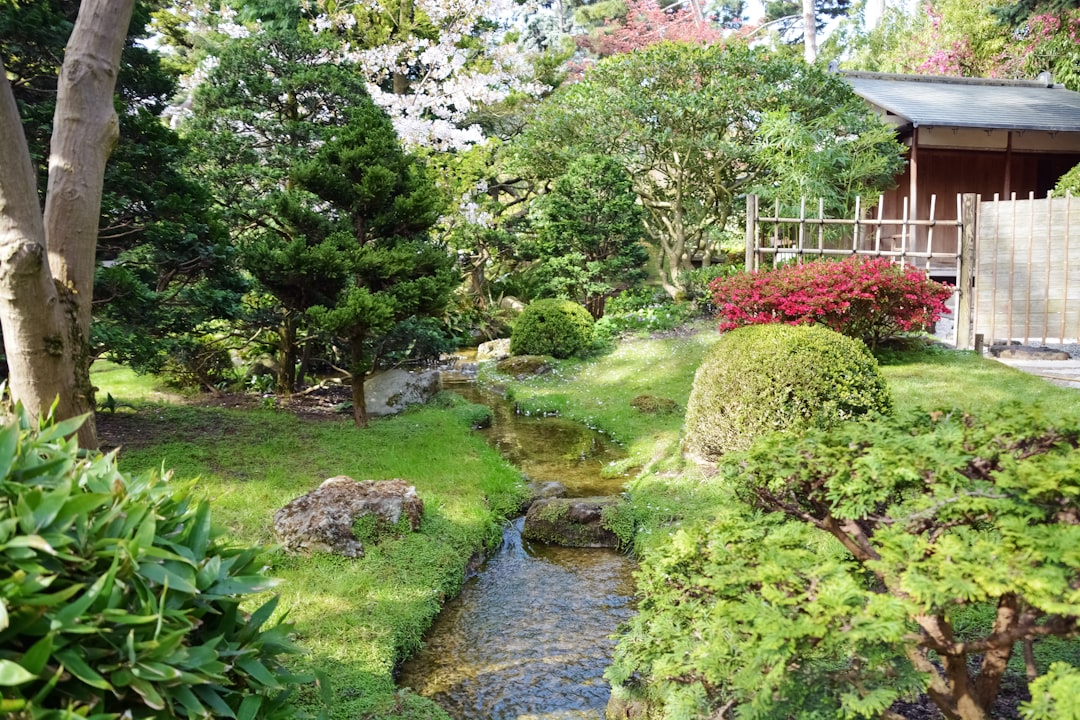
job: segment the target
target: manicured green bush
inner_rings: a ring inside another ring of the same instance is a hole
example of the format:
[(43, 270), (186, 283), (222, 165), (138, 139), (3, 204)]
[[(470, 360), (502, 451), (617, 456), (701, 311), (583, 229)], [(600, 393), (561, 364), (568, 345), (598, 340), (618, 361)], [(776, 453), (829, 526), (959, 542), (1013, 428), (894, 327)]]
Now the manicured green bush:
[[(686, 526), (646, 554), (638, 577), (639, 613), (629, 624), (609, 674), (624, 696), (636, 692), (656, 704), (655, 718), (706, 718), (730, 709), (732, 716), (766, 719), (920, 717), (892, 704), (925, 693), (945, 717), (972, 720), (1001, 717), (1074, 718), (1080, 677), (1076, 652), (1063, 655), (1051, 640), (1076, 637), (1080, 614), (1076, 580), (1080, 571), (1080, 529), (1075, 510), (1080, 491), (1080, 418), (1010, 404), (975, 416), (948, 410), (916, 412), (759, 439), (748, 451), (725, 456), (714, 479), (732, 498), (709, 522)], [(1004, 713), (996, 701), (1004, 686), (1025, 682), (1025, 671), (1040, 677), (1030, 683), (1032, 700), (1015, 715)]]
[(536, 300), (528, 306), (514, 324), (511, 340), (511, 354), (516, 355), (549, 355), (559, 358), (567, 358), (581, 353), (589, 347), (593, 336), (593, 318), (585, 308), (569, 300), (553, 299)]
[(0, 429), (0, 715), (17, 720), (42, 720), (89, 716), (99, 720), (126, 718), (292, 718), (301, 716), (290, 700), (299, 680), (280, 663), (300, 650), (288, 639), (291, 626), (273, 619), (277, 597), (249, 603), (276, 583), (263, 575), (267, 562), (260, 548), (227, 543), (211, 525), (209, 504), (155, 474), (132, 477), (118, 472), (114, 455), (81, 454), (74, 439), (66, 440), (81, 420), (38, 424), (17, 407), (14, 419)]
[(691, 454), (711, 461), (729, 451), (745, 449), (759, 436), (771, 432), (808, 427), (826, 427), (873, 412), (886, 413), (892, 408), (891, 398), (875, 359), (861, 342), (818, 326), (756, 325), (729, 332), (712, 349), (696, 373), (687, 407), (684, 448)]

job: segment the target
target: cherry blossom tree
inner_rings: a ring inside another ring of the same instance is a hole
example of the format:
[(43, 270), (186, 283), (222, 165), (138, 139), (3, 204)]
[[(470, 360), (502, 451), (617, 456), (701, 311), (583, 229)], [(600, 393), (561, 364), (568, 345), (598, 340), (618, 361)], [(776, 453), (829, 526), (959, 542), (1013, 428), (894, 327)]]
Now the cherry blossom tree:
[(628, 0), (626, 16), (608, 22), (593, 35), (583, 39), (582, 43), (602, 57), (628, 52), (653, 45), (666, 40), (671, 41), (698, 43), (719, 42), (723, 37), (723, 31), (712, 24), (695, 6), (683, 5), (660, 6), (656, 0)]

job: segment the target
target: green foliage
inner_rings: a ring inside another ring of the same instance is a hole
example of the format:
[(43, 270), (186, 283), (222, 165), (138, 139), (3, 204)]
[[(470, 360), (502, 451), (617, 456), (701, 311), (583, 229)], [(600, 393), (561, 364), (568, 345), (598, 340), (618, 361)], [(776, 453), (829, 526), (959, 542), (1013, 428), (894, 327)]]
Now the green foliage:
[(609, 300), (606, 306), (604, 317), (597, 321), (596, 330), (597, 334), (616, 335), (627, 332), (642, 332), (646, 333), (668, 331), (681, 326), (696, 314), (696, 308), (688, 302), (674, 302), (666, 292), (649, 287), (638, 287), (626, 290)]
[(545, 299), (536, 301), (528, 306), (515, 323), (511, 337), (511, 353), (515, 355), (549, 355), (559, 358), (567, 358), (581, 353), (589, 347), (593, 336), (593, 319), (583, 307), (568, 300)]
[(301, 679), (285, 669), (281, 661), (300, 652), (289, 639), (291, 626), (271, 619), (277, 605), (276, 597), (252, 606), (249, 602), (277, 583), (264, 575), (267, 559), (259, 548), (228, 541), (211, 524), (209, 505), (152, 472), (135, 477), (118, 472), (114, 456), (81, 455), (74, 440), (65, 440), (82, 419), (57, 424), (32, 422), (19, 407), (14, 420), (0, 429), (0, 639), (0, 704), (6, 717), (23, 720), (90, 715), (99, 719), (227, 717), (294, 718), (299, 714), (290, 697)]
[[(529, 178), (550, 179), (561, 176), (576, 158), (589, 154), (609, 155), (629, 171), (636, 194), (647, 214), (645, 225), (651, 241), (661, 249), (661, 276), (670, 294), (680, 291), (680, 273), (691, 268), (690, 258), (708, 249), (715, 250), (717, 236), (736, 210), (736, 199), (752, 188), (785, 182), (786, 175), (796, 171), (802, 178), (818, 173), (831, 198), (845, 196), (856, 187), (863, 195), (879, 189), (886, 168), (898, 162), (899, 146), (884, 140), (880, 123), (840, 77), (788, 56), (736, 42), (699, 45), (667, 42), (601, 60), (578, 82), (562, 88), (541, 104), (530, 124), (512, 145), (516, 164)], [(772, 165), (778, 152), (761, 133), (764, 118), (786, 118), (812, 128), (811, 136), (799, 141), (785, 162)], [(820, 141), (828, 147), (829, 163), (815, 162)], [(847, 141), (868, 132), (868, 143)]]
[(725, 334), (702, 363), (695, 377), (686, 413), (685, 444), (689, 453), (712, 461), (727, 452), (745, 449), (759, 436), (778, 431), (793, 431), (806, 427), (829, 427), (865, 414), (889, 412), (893, 403), (875, 359), (861, 342), (817, 326), (759, 325), (742, 328)]
[(375, 513), (371, 513), (357, 518), (353, 525), (352, 530), (353, 535), (365, 548), (373, 546), (385, 540), (396, 538), (401, 538), (404, 534), (412, 531), (407, 516), (403, 514), (396, 523), (390, 523), (383, 517)]
[(1080, 695), (1080, 670), (1065, 663), (1053, 663), (1048, 672), (1030, 683), (1029, 688), (1032, 698), (1022, 710), (1023, 720), (1080, 720), (1080, 705), (1075, 701)]
[(618, 162), (608, 156), (584, 155), (571, 161), (564, 174), (556, 178), (549, 192), (533, 202), (532, 210), (539, 237), (537, 244), (548, 284), (558, 295), (584, 304), (597, 319), (604, 314), (604, 298), (644, 277), (644, 266), (648, 256), (641, 242), (646, 238), (642, 222), (645, 211), (637, 204), (630, 177)]
[[(791, 717), (879, 717), (897, 701), (930, 688), (930, 696), (948, 717), (988, 717), (1019, 641), (1032, 640), (1038, 673), (1048, 670), (1039, 642), (1044, 635), (1077, 636), (1080, 608), (1073, 584), (1080, 564), (1075, 548), (1080, 532), (1073, 508), (1080, 493), (1080, 416), (1048, 416), (1035, 409), (1013, 404), (974, 417), (960, 412), (927, 411), (761, 438), (746, 452), (727, 455), (711, 482), (718, 490), (710, 521), (683, 526), (669, 541), (650, 545), (641, 565), (639, 613), (620, 642), (609, 675), (622, 695), (645, 695), (661, 718), (709, 718), (727, 705), (739, 717), (785, 719)], [(1071, 717), (1077, 671), (1059, 662), (1032, 684), (1033, 699), (1022, 713), (1027, 718)]]
[[(726, 467), (728, 478), (743, 496), (767, 510), (779, 511), (831, 533), (871, 575), (878, 595), (902, 611), (908, 623), (916, 623), (923, 633), (894, 637), (895, 655), (907, 654), (939, 694), (933, 698), (947, 715), (964, 701), (975, 702), (988, 714), (1015, 642), (1047, 635), (1076, 635), (1080, 608), (1071, 582), (1080, 567), (1080, 558), (1071, 550), (1080, 537), (1080, 527), (1069, 510), (1080, 496), (1077, 470), (1080, 466), (1080, 420), (1074, 415), (1050, 418), (1033, 409), (1011, 404), (978, 417), (943, 411), (841, 426), (828, 432), (810, 431), (796, 443), (772, 438), (757, 444), (746, 457)], [(963, 609), (981, 604), (993, 607), (994, 621), (962, 632), (957, 619)], [(868, 605), (864, 621), (881, 625), (897, 622)], [(929, 662), (932, 653), (941, 665)]]
[[(875, 596), (840, 548), (807, 526), (756, 514), (731, 502), (710, 522), (679, 529), (667, 543), (644, 558), (637, 588), (643, 599), (618, 644), (608, 676), (619, 694), (644, 695), (663, 720), (715, 717), (721, 706), (737, 705), (738, 717), (783, 720), (792, 717), (876, 717), (899, 693), (922, 689), (909, 663), (889, 643), (906, 631), (898, 603)], [(862, 617), (869, 607), (880, 613), (877, 624)], [(860, 684), (846, 684), (842, 679), (856, 673)]]
[(1080, 196), (1080, 163), (1062, 176), (1058, 181), (1054, 189), (1056, 195), (1064, 196), (1068, 192), (1074, 196)]
[[(176, 78), (163, 67), (159, 55), (138, 44), (135, 39), (146, 37), (149, 5), (137, 2), (122, 55), (116, 90), (120, 136), (105, 169), (97, 248), (98, 269), (95, 277), (91, 344), (94, 355), (105, 353), (145, 371), (158, 371), (169, 357), (209, 320), (235, 318), (245, 285), (236, 269), (235, 251), (213, 209), (208, 192), (185, 168), (190, 148), (160, 117), (176, 90)], [(9, 76), (43, 197), (48, 176), (48, 156), (60, 64), (80, 3), (69, 0), (32, 0), (28, 2), (4, 1), (0, 3), (0, 59)]]

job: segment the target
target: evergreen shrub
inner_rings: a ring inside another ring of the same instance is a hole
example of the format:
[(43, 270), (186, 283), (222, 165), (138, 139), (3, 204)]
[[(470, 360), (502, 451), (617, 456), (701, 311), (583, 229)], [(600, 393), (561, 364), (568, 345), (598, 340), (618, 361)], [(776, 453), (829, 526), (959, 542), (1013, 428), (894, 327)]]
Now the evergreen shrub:
[(589, 348), (593, 338), (593, 318), (585, 308), (569, 300), (557, 299), (543, 299), (535, 301), (528, 306), (514, 323), (510, 350), (513, 355), (550, 355), (557, 358), (566, 358), (580, 354)]
[(839, 262), (823, 260), (739, 274), (715, 280), (710, 285), (721, 331), (754, 324), (784, 323), (793, 325), (820, 324), (833, 330), (862, 340), (872, 347), (882, 340), (901, 334), (921, 330), (935, 322), (948, 311), (944, 305), (953, 292), (951, 287), (929, 280), (924, 273), (913, 267), (895, 264), (886, 258), (865, 258), (854, 256)]
[(0, 716), (17, 720), (89, 717), (99, 720), (215, 717), (284, 719), (302, 717), (290, 698), (300, 679), (287, 671), (281, 662), (300, 651), (289, 639), (290, 626), (274, 618), (277, 598), (258, 597), (276, 583), (264, 575), (267, 560), (261, 548), (231, 544), (211, 525), (209, 505), (156, 474), (133, 477), (118, 472), (114, 455), (81, 454), (74, 439), (66, 440), (82, 419), (57, 423), (31, 421), (19, 406), (12, 421), (0, 428)]
[(876, 361), (862, 342), (818, 326), (756, 325), (729, 332), (711, 350), (696, 373), (687, 408), (684, 446), (689, 454), (713, 461), (726, 452), (745, 449), (760, 435), (777, 431), (829, 426), (870, 413), (888, 413), (892, 407), (891, 398)]

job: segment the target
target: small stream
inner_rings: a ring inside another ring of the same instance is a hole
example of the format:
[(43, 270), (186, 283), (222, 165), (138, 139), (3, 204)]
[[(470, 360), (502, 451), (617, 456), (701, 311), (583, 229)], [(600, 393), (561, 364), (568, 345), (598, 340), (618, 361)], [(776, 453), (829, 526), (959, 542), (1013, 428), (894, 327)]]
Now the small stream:
[[(465, 586), (458, 597), (447, 603), (426, 636), (424, 648), (402, 666), (398, 682), (437, 702), (457, 720), (546, 720), (602, 717), (609, 695), (609, 685), (602, 677), (615, 643), (609, 637), (633, 611), (633, 562), (626, 556), (610, 550), (575, 549), (522, 542), (522, 517), (505, 526), (501, 548)], [(600, 478), (600, 468), (621, 457), (620, 449), (597, 432), (565, 419), (516, 416), (511, 405), (499, 396), (478, 390), (473, 384), (446, 384), (447, 388), (494, 409), (493, 427), (480, 432), (533, 482), (561, 482), (573, 497), (618, 493), (625, 478)]]

